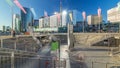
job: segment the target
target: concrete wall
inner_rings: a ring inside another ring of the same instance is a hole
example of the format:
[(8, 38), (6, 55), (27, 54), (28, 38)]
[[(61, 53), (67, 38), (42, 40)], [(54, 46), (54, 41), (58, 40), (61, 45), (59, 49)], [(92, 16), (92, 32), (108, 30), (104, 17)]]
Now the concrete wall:
[(115, 36), (116, 36), (120, 37), (120, 35), (116, 33), (74, 33), (75, 42), (74, 43), (82, 45), (90, 46), (100, 43), (98, 44), (102, 46), (104, 44), (100, 44), (104, 42), (105, 39), (106, 41), (109, 37), (110, 45), (114, 46), (118, 46), (119, 43), (116, 41)]

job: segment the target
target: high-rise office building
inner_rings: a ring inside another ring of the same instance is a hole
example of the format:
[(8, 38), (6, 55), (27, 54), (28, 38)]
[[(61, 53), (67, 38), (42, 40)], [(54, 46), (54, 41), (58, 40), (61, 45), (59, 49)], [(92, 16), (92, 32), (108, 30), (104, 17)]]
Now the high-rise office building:
[(120, 5), (120, 3), (118, 3), (118, 4), (116, 7), (112, 8), (107, 11), (107, 20), (111, 23), (116, 23), (120, 22), (120, 7), (118, 5)]
[[(63, 12), (62, 15), (62, 27), (66, 27), (67, 25), (67, 14), (68, 16), (67, 12)], [(59, 22), (58, 21), (58, 23), (59, 23)]]
[(73, 17), (72, 22), (72, 24), (75, 26), (78, 21), (83, 21), (82, 14), (82, 13), (76, 10), (70, 10), (72, 11), (68, 11), (68, 16), (67, 16), (68, 18), (67, 22), (70, 23), (70, 18), (69, 13), (72, 13), (72, 19)]
[(39, 28), (39, 20), (34, 20), (33, 27), (38, 28)]
[(55, 28), (59, 26), (58, 25), (57, 15), (54, 15), (50, 16), (50, 26), (51, 28)]
[(16, 14), (14, 14), (13, 17), (13, 30), (18, 31), (16, 32), (20, 32), (20, 23), (21, 25), (20, 20), (20, 15)]
[(2, 28), (4, 33), (6, 29), (4, 25)]
[(11, 31), (11, 27), (9, 26), (4, 26), (2, 27), (3, 31), (4, 32), (9, 31), (10, 32)]
[(21, 11), (21, 28), (22, 32), (29, 32), (29, 29), (27, 29), (31, 26), (33, 26), (33, 21), (34, 17), (32, 12), (31, 12), (30, 8), (28, 8), (24, 7), (24, 8), (27, 13), (26, 14)]
[(50, 17), (44, 17), (44, 27), (46, 28), (50, 27)]
[(50, 17), (41, 17), (39, 20), (39, 28), (49, 28), (50, 26)]
[[(76, 10), (71, 10), (73, 11), (64, 11), (66, 12), (63, 11), (61, 16), (60, 13), (57, 13), (48, 17), (41, 17), (39, 20), (39, 29), (36, 29), (42, 31), (42, 29), (45, 30), (49, 28), (52, 32), (53, 31), (55, 30), (56, 31), (60, 28), (66, 28), (67, 27), (67, 23), (70, 23), (70, 18), (69, 13), (73, 12), (72, 13), (73, 19), (72, 23), (75, 27), (77, 25), (75, 24), (79, 21), (83, 21), (82, 18), (82, 13), (81, 13)], [(49, 31), (48, 29), (47, 31)], [(62, 24), (61, 25), (61, 23), (62, 23)]]
[(41, 17), (39, 20), (39, 28), (43, 28), (44, 26), (44, 17)]
[(97, 25), (101, 23), (102, 23), (102, 15), (99, 19), (98, 15), (90, 15), (88, 16), (87, 17), (88, 25)]

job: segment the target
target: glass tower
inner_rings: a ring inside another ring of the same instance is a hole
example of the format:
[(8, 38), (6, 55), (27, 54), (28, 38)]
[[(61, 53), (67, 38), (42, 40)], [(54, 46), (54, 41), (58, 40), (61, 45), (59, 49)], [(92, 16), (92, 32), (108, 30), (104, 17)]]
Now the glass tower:
[(21, 11), (21, 31), (24, 32), (29, 32), (29, 29), (27, 29), (31, 26), (33, 26), (33, 21), (34, 17), (32, 12), (31, 12), (30, 8), (28, 8), (24, 7), (24, 8), (27, 13), (26, 14)]

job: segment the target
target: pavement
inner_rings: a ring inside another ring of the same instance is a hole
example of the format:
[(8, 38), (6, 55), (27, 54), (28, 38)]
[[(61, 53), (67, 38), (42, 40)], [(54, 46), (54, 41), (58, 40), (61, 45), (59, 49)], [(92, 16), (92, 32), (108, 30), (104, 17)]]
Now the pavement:
[(112, 61), (114, 60), (112, 55), (111, 57), (110, 55), (109, 48), (107, 47), (94, 47), (90, 46), (92, 47), (87, 47), (83, 45), (75, 45), (74, 49), (68, 54), (70, 54), (70, 58), (71, 68), (111, 68), (111, 67), (116, 65), (116, 63), (119, 67), (120, 66), (119, 62), (120, 64), (120, 61), (117, 59), (116, 61)]
[(69, 50), (68, 47), (69, 49), (68, 45), (61, 45), (60, 50), (60, 56), (61, 60), (64, 59), (66, 60), (66, 68), (71, 68), (70, 64), (69, 53), (65, 50)]

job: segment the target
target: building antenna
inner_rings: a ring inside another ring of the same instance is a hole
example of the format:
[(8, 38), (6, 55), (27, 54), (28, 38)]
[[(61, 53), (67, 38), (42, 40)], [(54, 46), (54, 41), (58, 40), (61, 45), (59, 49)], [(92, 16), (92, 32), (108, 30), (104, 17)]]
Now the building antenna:
[(62, 0), (60, 0), (60, 25), (62, 28)]

